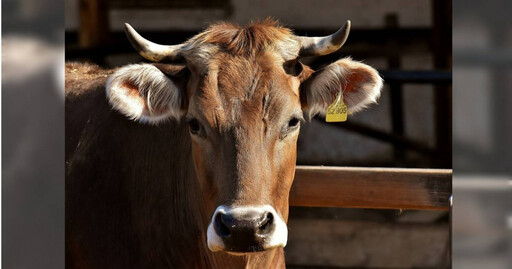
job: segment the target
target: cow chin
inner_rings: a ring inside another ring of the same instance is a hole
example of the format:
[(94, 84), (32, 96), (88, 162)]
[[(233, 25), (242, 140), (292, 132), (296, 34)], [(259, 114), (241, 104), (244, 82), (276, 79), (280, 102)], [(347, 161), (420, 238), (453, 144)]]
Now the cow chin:
[(287, 242), (287, 227), (285, 223), (272, 206), (268, 205), (262, 206), (238, 206), (234, 207), (228, 206), (219, 206), (214, 213), (207, 232), (207, 240), (208, 248), (213, 252), (221, 251), (233, 255), (243, 255), (272, 249), (285, 246)]

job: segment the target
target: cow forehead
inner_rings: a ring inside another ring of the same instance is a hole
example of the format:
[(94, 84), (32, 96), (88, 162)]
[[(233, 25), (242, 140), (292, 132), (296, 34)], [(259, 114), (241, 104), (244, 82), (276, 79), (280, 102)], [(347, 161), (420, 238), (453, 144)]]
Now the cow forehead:
[(250, 100), (255, 93), (262, 91), (270, 93), (279, 89), (282, 91), (293, 90), (288, 87), (288, 82), (291, 78), (285, 72), (282, 63), (277, 56), (272, 53), (265, 54), (256, 56), (248, 59), (243, 57), (235, 56), (229, 56), (223, 55), (210, 62), (210, 69), (209, 74), (212, 78), (217, 80), (217, 90), (220, 95), (230, 99), (235, 98)]
[(242, 121), (249, 122), (260, 121), (265, 117), (270, 119), (278, 117), (280, 113), (285, 113), (289, 110), (293, 110), (300, 106), (298, 79), (285, 73), (282, 64), (275, 55), (268, 53), (249, 58), (229, 55), (221, 55), (211, 60), (208, 65), (208, 71), (201, 77), (197, 88), (191, 99), (191, 108), (197, 113), (201, 113), (212, 125), (240, 123)]
[(287, 28), (281, 27), (277, 21), (269, 19), (262, 22), (255, 22), (246, 27), (242, 27), (227, 23), (221, 23), (212, 25), (206, 30), (187, 41), (187, 45), (181, 52), (188, 60), (197, 61), (206, 61), (219, 50), (227, 52), (233, 55), (241, 55), (245, 56), (257, 54), (264, 51), (273, 51), (284, 59), (289, 60), (295, 59), (298, 55), (300, 48), (300, 43), (295, 35)]

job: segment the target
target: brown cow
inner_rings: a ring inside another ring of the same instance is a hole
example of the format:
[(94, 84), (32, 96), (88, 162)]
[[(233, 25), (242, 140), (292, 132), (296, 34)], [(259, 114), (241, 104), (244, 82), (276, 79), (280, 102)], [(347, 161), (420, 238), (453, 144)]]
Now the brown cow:
[(377, 72), (369, 66), (346, 57), (316, 72), (299, 62), (300, 57), (329, 54), (340, 48), (348, 36), (350, 21), (333, 35), (325, 37), (300, 37), (273, 21), (267, 20), (244, 27), (223, 23), (214, 25), (181, 45), (165, 46), (146, 41), (127, 24), (126, 31), (131, 42), (143, 57), (158, 63), (128, 65), (115, 70), (103, 70), (90, 65), (68, 64), (66, 82), (66, 132), (67, 140), (66, 229), (67, 265), (71, 268), (281, 268), (285, 266), (283, 247), (287, 241), (288, 196), (294, 177), (297, 139), (303, 115), (323, 114), (340, 91), (350, 113), (355, 112), (376, 101), (381, 91), (382, 81)]

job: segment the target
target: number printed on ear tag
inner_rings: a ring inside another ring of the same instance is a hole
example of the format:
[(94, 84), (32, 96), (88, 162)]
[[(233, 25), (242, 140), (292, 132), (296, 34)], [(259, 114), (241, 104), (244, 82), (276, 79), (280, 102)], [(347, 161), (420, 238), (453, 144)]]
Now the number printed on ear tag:
[(347, 120), (347, 116), (348, 112), (347, 107), (343, 101), (342, 92), (340, 91), (337, 96), (335, 101), (330, 105), (328, 107), (326, 113), (326, 122), (343, 122)]

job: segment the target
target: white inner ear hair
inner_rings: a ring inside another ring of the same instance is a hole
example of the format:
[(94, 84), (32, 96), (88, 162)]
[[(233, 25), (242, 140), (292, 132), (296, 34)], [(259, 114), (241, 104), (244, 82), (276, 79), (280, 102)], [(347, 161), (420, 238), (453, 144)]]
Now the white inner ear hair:
[(109, 79), (106, 86), (106, 95), (112, 107), (131, 119), (144, 123), (155, 124), (172, 118), (179, 119), (183, 113), (180, 109), (181, 105), (181, 95), (179, 90), (173, 82), (155, 66), (148, 64), (134, 64), (123, 67), (114, 73)]
[[(349, 113), (354, 113), (359, 111), (371, 104), (376, 102), (380, 96), (383, 83), (383, 81), (376, 70), (369, 66), (359, 62), (351, 60), (350, 58), (345, 58), (334, 63), (321, 70), (319, 75), (313, 80), (307, 93), (307, 100), (309, 107), (308, 111), (309, 117), (319, 114), (324, 115), (327, 108), (335, 99), (339, 91), (343, 91), (343, 98), (344, 102), (347, 106)], [(354, 75), (354, 72), (363, 72), (360, 76), (365, 79), (362, 81), (350, 81), (350, 77), (357, 77), (360, 75)], [(353, 83), (351, 92), (345, 92), (348, 83)]]

